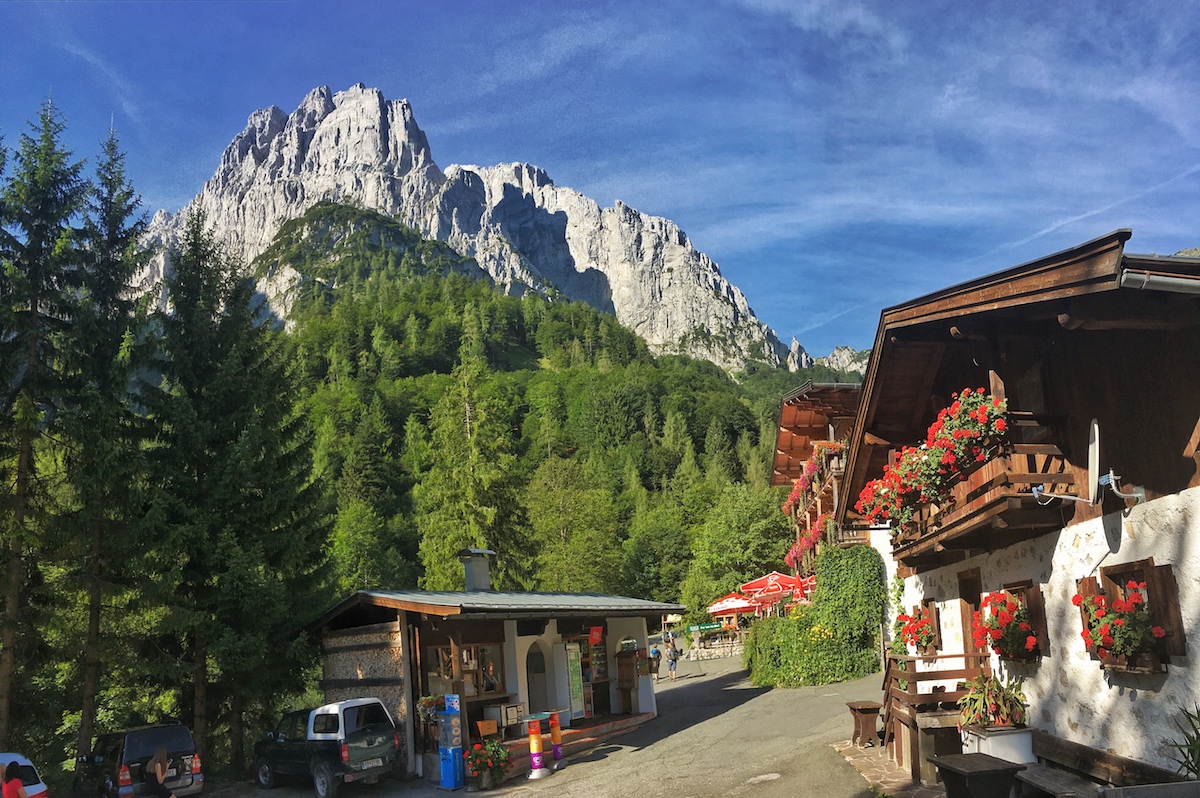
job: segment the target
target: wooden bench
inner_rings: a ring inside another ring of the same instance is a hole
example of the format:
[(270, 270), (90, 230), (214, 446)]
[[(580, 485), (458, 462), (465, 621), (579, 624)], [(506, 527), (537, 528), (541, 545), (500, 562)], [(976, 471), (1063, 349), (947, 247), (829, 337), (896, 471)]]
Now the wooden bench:
[(1062, 739), (1036, 729), (1032, 733), (1032, 750), (1039, 764), (1031, 764), (1016, 776), (1017, 780), (1035, 789), (1022, 794), (1044, 794), (1060, 798), (1091, 798), (1098, 795), (1107, 798), (1182, 798), (1186, 796), (1200, 796), (1200, 782), (1183, 782), (1178, 774), (1142, 762)]

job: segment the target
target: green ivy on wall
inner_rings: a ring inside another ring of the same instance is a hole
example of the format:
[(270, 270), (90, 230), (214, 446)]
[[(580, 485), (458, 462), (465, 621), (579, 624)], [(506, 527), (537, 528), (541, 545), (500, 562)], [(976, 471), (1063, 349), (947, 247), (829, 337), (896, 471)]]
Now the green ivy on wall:
[(822, 550), (816, 562), (817, 586), (812, 605), (799, 606), (789, 617), (760, 619), (752, 625), (744, 656), (754, 685), (785, 687), (824, 684), (862, 677), (879, 670), (878, 637), (887, 597), (882, 559), (876, 550), (865, 545), (843, 549), (829, 547)]

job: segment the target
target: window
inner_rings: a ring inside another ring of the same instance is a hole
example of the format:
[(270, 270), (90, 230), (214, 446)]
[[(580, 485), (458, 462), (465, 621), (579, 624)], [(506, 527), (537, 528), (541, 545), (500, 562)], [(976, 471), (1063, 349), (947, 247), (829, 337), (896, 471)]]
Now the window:
[(1004, 585), (1004, 590), (1016, 597), (1025, 607), (1029, 615), (1029, 623), (1032, 628), (1033, 635), (1037, 638), (1037, 654), (1043, 656), (1050, 655), (1049, 638), (1043, 599), (1040, 586), (1031, 580), (1024, 580), (1019, 582), (1008, 583)]
[(314, 716), (313, 723), (313, 732), (316, 734), (335, 734), (339, 732), (340, 725), (337, 713), (322, 713)]
[(392, 726), (391, 721), (381, 704), (374, 702), (358, 706), (346, 707), (343, 711), (346, 724), (345, 734), (348, 736), (365, 727), (378, 724)]
[(293, 713), (285, 718), (281, 725), (281, 732), (285, 741), (291, 741), (304, 740), (307, 733), (306, 725), (310, 713), (306, 711), (302, 712)]
[[(506, 693), (502, 645), (464, 645), (459, 648), (464, 697), (472, 697)], [(454, 693), (453, 684), (454, 664), (450, 646), (438, 646), (427, 649), (429, 667), (427, 674), (430, 692), (434, 694)]]
[[(1153, 623), (1161, 627), (1166, 633), (1162, 646), (1162, 653), (1168, 656), (1186, 656), (1186, 640), (1179, 604), (1178, 589), (1171, 565), (1156, 565), (1152, 558), (1100, 568), (1100, 580), (1092, 576), (1077, 581), (1078, 592), (1085, 597), (1102, 593), (1110, 599), (1117, 598), (1125, 599), (1128, 582), (1145, 583), (1144, 596)], [(1081, 620), (1086, 624), (1085, 612), (1080, 608)]]
[(191, 734), (187, 727), (181, 726), (161, 726), (144, 729), (129, 733), (126, 744), (125, 761), (129, 762), (150, 758), (160, 746), (172, 753), (194, 751), (195, 747)]

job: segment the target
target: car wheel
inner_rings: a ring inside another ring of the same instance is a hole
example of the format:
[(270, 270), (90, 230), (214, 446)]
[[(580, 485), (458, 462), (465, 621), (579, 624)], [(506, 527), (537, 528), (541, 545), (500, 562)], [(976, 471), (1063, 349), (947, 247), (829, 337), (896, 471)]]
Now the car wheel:
[(318, 798), (336, 798), (339, 782), (327, 764), (321, 763), (315, 766), (313, 772), (313, 777), (314, 785)]
[(256, 779), (260, 788), (265, 789), (273, 789), (276, 785), (276, 775), (274, 770), (269, 761), (265, 758), (260, 758), (256, 763)]

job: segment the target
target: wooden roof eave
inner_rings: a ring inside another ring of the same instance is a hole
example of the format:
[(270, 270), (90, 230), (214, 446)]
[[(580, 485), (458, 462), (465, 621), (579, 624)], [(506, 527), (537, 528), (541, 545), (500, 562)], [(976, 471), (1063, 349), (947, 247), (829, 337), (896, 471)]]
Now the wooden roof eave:
[(457, 615), (461, 613), (461, 607), (425, 603), (370, 595), (360, 592), (356, 592), (333, 607), (305, 627), (307, 632), (316, 632), (340, 615), (360, 605), (367, 605), (420, 613), (442, 617)]
[(881, 323), (891, 330), (938, 320), (972, 315), (1010, 307), (1026, 305), (1032, 301), (1043, 302), (1101, 291), (1117, 290), (1125, 243), (1133, 233), (1128, 229), (1121, 229), (1080, 245), (998, 272), (955, 285), (886, 309), (881, 313)]
[[(880, 321), (866, 369), (861, 389), (859, 409), (856, 415), (847, 447), (843, 486), (844, 491), (855, 483), (855, 476), (863, 470), (864, 465), (858, 453), (864, 444), (865, 432), (868, 418), (873, 418), (875, 405), (879, 401), (874, 387), (878, 376), (879, 364), (883, 354), (887, 329), (883, 311), (880, 316)], [(854, 497), (848, 494), (836, 509), (836, 525), (841, 528), (846, 522), (848, 509), (854, 504)]]

